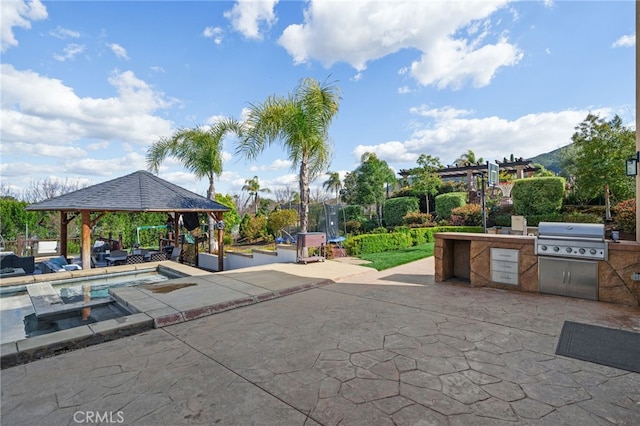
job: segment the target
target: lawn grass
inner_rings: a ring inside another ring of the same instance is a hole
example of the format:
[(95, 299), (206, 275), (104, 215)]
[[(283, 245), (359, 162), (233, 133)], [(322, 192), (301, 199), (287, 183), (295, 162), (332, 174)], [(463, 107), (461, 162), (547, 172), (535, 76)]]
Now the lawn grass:
[(434, 255), (434, 243), (427, 243), (405, 249), (362, 255), (358, 257), (371, 262), (373, 262), (362, 266), (372, 267), (379, 271), (397, 266)]

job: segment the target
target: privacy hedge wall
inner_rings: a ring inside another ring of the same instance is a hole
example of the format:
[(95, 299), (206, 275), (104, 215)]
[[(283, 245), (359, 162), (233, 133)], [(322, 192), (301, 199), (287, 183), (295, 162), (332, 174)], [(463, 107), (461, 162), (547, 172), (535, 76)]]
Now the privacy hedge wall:
[(402, 225), (404, 216), (410, 212), (415, 212), (419, 211), (419, 200), (415, 197), (399, 197), (386, 200), (384, 207), (384, 215), (385, 225), (390, 227)]
[(515, 181), (511, 194), (513, 199), (514, 212), (518, 215), (541, 215), (559, 212), (562, 206), (565, 184), (565, 179), (560, 177), (542, 177), (538, 178), (533, 178), (519, 179)]
[(438, 220), (448, 220), (451, 215), (451, 211), (455, 208), (464, 206), (466, 204), (467, 194), (464, 192), (453, 192), (441, 194), (435, 197), (435, 205), (437, 217)]
[(418, 228), (412, 228), (407, 231), (384, 234), (364, 234), (347, 238), (345, 242), (345, 248), (348, 254), (354, 256), (364, 254), (375, 253), (406, 248), (434, 241), (434, 234), (438, 232), (462, 232), (483, 233), (483, 227), (453, 226), (442, 226), (440, 227)]

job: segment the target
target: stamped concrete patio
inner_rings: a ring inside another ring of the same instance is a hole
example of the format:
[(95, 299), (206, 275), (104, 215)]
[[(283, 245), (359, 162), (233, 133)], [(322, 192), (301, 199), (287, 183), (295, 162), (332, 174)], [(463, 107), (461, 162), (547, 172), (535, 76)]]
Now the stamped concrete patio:
[(64, 425), (86, 423), (100, 415), (103, 423), (150, 425), (214, 424), (307, 425), (499, 424), (572, 425), (640, 424), (640, 374), (558, 356), (554, 352), (565, 319), (640, 332), (639, 309), (590, 301), (433, 282), (433, 259), (425, 259), (405, 266), (344, 279), (336, 283), (158, 329), (19, 366), (2, 370), (2, 425)]

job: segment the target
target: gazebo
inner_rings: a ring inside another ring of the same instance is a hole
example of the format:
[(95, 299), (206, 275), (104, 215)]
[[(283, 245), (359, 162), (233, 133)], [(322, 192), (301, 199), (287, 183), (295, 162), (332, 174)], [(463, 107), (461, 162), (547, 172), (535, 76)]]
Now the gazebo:
[[(60, 236), (61, 242), (60, 251), (63, 256), (67, 257), (67, 227), (71, 221), (80, 216), (82, 221), (81, 244), (81, 256), (83, 267), (91, 266), (91, 228), (108, 212), (160, 212), (173, 213), (174, 221), (174, 229), (178, 229), (179, 214), (192, 213), (205, 213), (211, 216), (216, 223), (222, 222), (224, 212), (230, 211), (230, 208), (164, 180), (147, 171), (141, 170), (134, 173), (27, 206), (24, 210), (35, 211), (60, 211)], [(223, 249), (222, 230), (223, 226), (219, 226), (217, 237), (220, 253)], [(223, 270), (223, 256), (218, 256), (219, 270)], [(178, 245), (178, 233), (174, 233), (174, 244)]]

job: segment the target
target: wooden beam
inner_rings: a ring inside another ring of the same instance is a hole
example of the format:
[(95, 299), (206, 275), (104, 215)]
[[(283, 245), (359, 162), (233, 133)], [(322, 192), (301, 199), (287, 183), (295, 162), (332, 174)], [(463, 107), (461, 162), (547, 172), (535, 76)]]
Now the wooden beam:
[(96, 223), (108, 212), (104, 211), (103, 210), (98, 216), (93, 219), (92, 219), (90, 223), (91, 227), (95, 226)]

